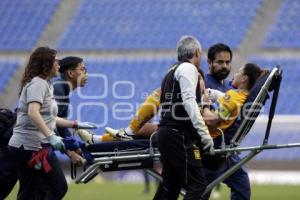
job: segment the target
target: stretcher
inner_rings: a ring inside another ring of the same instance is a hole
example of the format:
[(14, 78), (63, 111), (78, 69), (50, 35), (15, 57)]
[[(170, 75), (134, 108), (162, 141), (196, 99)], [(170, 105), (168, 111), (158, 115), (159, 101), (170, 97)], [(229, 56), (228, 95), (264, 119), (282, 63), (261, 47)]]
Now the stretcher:
[[(214, 140), (215, 146), (215, 156), (228, 156), (242, 152), (249, 152), (239, 162), (207, 186), (207, 187), (203, 195), (212, 190), (216, 185), (220, 183), (239, 169), (243, 165), (248, 162), (258, 154), (264, 150), (273, 149), (300, 147), (300, 143), (284, 144), (268, 144), (272, 122), (274, 115), (282, 77), (282, 71), (277, 65), (267, 74), (259, 80), (251, 90), (247, 99), (241, 110), (241, 114), (229, 129), (219, 137)], [(99, 143), (88, 146), (88, 150), (94, 158), (93, 162), (88, 164), (80, 175), (76, 176), (77, 174), (76, 167), (72, 166), (71, 173), (76, 183), (87, 183), (97, 175), (97, 174), (108, 171), (115, 171), (135, 169), (147, 169), (148, 173), (157, 179), (162, 180), (162, 178), (159, 173), (153, 170), (153, 165), (158, 162), (159, 162), (160, 154), (155, 144), (155, 134), (153, 134), (149, 140), (141, 140), (123, 141)], [(271, 99), (271, 104), (269, 110), (269, 117), (262, 145), (249, 147), (240, 147), (240, 144), (249, 132), (259, 114), (267, 99)], [(185, 191), (183, 188), (180, 193), (185, 196)]]

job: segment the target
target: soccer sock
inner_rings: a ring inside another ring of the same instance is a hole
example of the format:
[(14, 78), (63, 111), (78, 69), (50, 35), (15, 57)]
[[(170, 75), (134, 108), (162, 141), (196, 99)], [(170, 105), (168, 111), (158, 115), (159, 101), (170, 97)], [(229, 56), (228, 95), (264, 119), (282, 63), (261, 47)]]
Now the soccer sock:
[(160, 89), (156, 89), (148, 96), (136, 113), (135, 117), (131, 120), (129, 127), (132, 131), (133, 133), (137, 133), (141, 127), (153, 117), (158, 111), (160, 104), (160, 96), (161, 92)]
[(133, 130), (129, 127), (125, 128), (125, 131), (127, 135), (134, 135), (134, 134)]
[(98, 141), (105, 142), (117, 140), (115, 138), (110, 135), (106, 133), (105, 133), (101, 136), (96, 137), (98, 138), (94, 138), (97, 139)]

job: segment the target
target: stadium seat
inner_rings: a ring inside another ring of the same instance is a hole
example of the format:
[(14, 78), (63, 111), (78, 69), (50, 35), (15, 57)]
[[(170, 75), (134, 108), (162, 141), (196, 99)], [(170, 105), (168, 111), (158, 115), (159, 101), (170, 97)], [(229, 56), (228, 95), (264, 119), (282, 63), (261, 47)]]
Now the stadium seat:
[(263, 43), (263, 47), (268, 48), (300, 48), (300, 39), (299, 41), (300, 35), (299, 36), (300, 30), (300, 12), (299, 14), (300, 6), (299, 1), (295, 0), (284, 0), (279, 11), (277, 15), (274, 23), (269, 30)]
[(284, 74), (278, 101), (276, 111), (277, 114), (290, 114), (299, 115), (300, 113), (300, 104), (299, 100), (300, 96), (298, 91), (300, 91), (300, 87), (299, 84), (294, 84), (297, 83), (300, 79), (300, 67), (296, 67), (300, 65), (300, 59), (282, 58), (268, 58), (258, 57), (254, 57), (250, 59), (252, 62), (257, 63), (262, 66), (266, 68), (269, 68), (276, 65), (280, 65), (283, 70)]
[(18, 61), (14, 60), (0, 60), (0, 93), (3, 92), (3, 91), (10, 80), (14, 74), (14, 72), (18, 69), (19, 65)]
[(45, 0), (1, 0), (0, 5), (0, 11), (1, 15), (0, 22), (0, 31), (1, 35), (0, 40), (0, 51), (22, 51), (31, 50), (35, 46), (37, 42), (50, 20), (53, 14), (59, 3), (59, 0), (53, 0), (49, 1)]
[(230, 0), (225, 2), (205, 0), (124, 0), (120, 1), (108, 0), (96, 1), (98, 0), (84, 0), (62, 38), (59, 45), (59, 49), (68, 51), (71, 50), (103, 50), (126, 49), (136, 50), (143, 49), (173, 49), (180, 36), (188, 34), (198, 36), (205, 49), (215, 42), (224, 42), (229, 44), (234, 49), (238, 48), (240, 44), (247, 32), (261, 4), (261, 0), (254, 0), (250, 3), (246, 3), (242, 1)]

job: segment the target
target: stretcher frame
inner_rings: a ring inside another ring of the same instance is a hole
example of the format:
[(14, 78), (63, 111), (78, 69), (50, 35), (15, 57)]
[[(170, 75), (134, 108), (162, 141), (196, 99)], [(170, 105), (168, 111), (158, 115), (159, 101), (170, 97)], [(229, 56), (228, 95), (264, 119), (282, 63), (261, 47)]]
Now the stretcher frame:
[[(215, 149), (215, 154), (219, 156), (219, 154), (228, 156), (242, 152), (250, 152), (245, 156), (235, 165), (208, 185), (203, 195), (203, 196), (213, 189), (218, 184), (222, 182), (258, 154), (264, 150), (300, 147), (300, 143), (278, 144), (272, 145), (268, 144), (271, 126), (274, 115), (282, 77), (282, 70), (280, 70), (279, 66), (275, 66), (271, 71), (255, 99), (248, 109), (235, 134), (230, 141), (230, 144), (226, 144), (224, 136), (222, 132), (222, 144), (220, 149)], [(71, 172), (72, 176), (75, 180), (75, 183), (87, 183), (98, 174), (107, 170), (111, 164), (120, 164), (116, 171), (121, 170), (123, 166), (126, 169), (138, 169), (143, 167), (143, 161), (151, 159), (154, 162), (159, 162), (160, 154), (157, 148), (153, 148), (153, 136), (152, 134), (149, 144), (149, 148), (141, 150), (139, 149), (127, 151), (99, 152), (92, 152), (92, 156), (101, 156), (94, 159), (94, 162), (89, 166), (76, 178), (76, 169), (73, 165)], [(239, 147), (239, 146), (251, 128), (260, 112), (262, 106), (269, 97), (269, 94), (271, 90), (273, 91), (272, 96), (272, 100), (269, 112), (268, 122), (263, 142), (261, 146), (243, 147)], [(162, 179), (161, 175), (149, 167), (146, 171), (153, 177), (161, 181)], [(182, 189), (180, 194), (185, 195), (185, 190)], [(126, 163), (122, 165), (122, 161), (126, 161)]]

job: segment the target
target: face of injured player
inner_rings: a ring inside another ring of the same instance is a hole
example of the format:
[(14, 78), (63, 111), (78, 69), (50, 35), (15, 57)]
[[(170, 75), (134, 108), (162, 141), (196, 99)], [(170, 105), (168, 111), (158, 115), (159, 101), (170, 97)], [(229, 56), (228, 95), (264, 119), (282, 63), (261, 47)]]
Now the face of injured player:
[(223, 52), (220, 52), (215, 55), (215, 59), (213, 61), (209, 60), (208, 60), (210, 72), (216, 79), (220, 81), (225, 79), (229, 75), (231, 68), (231, 58), (230, 53), (226, 51), (221, 51)]
[(244, 73), (244, 66), (240, 67), (238, 71), (234, 74), (234, 77), (232, 82), (232, 86), (235, 88), (242, 88), (240, 87), (244, 85), (247, 84), (247, 80), (248, 80), (246, 75)]

